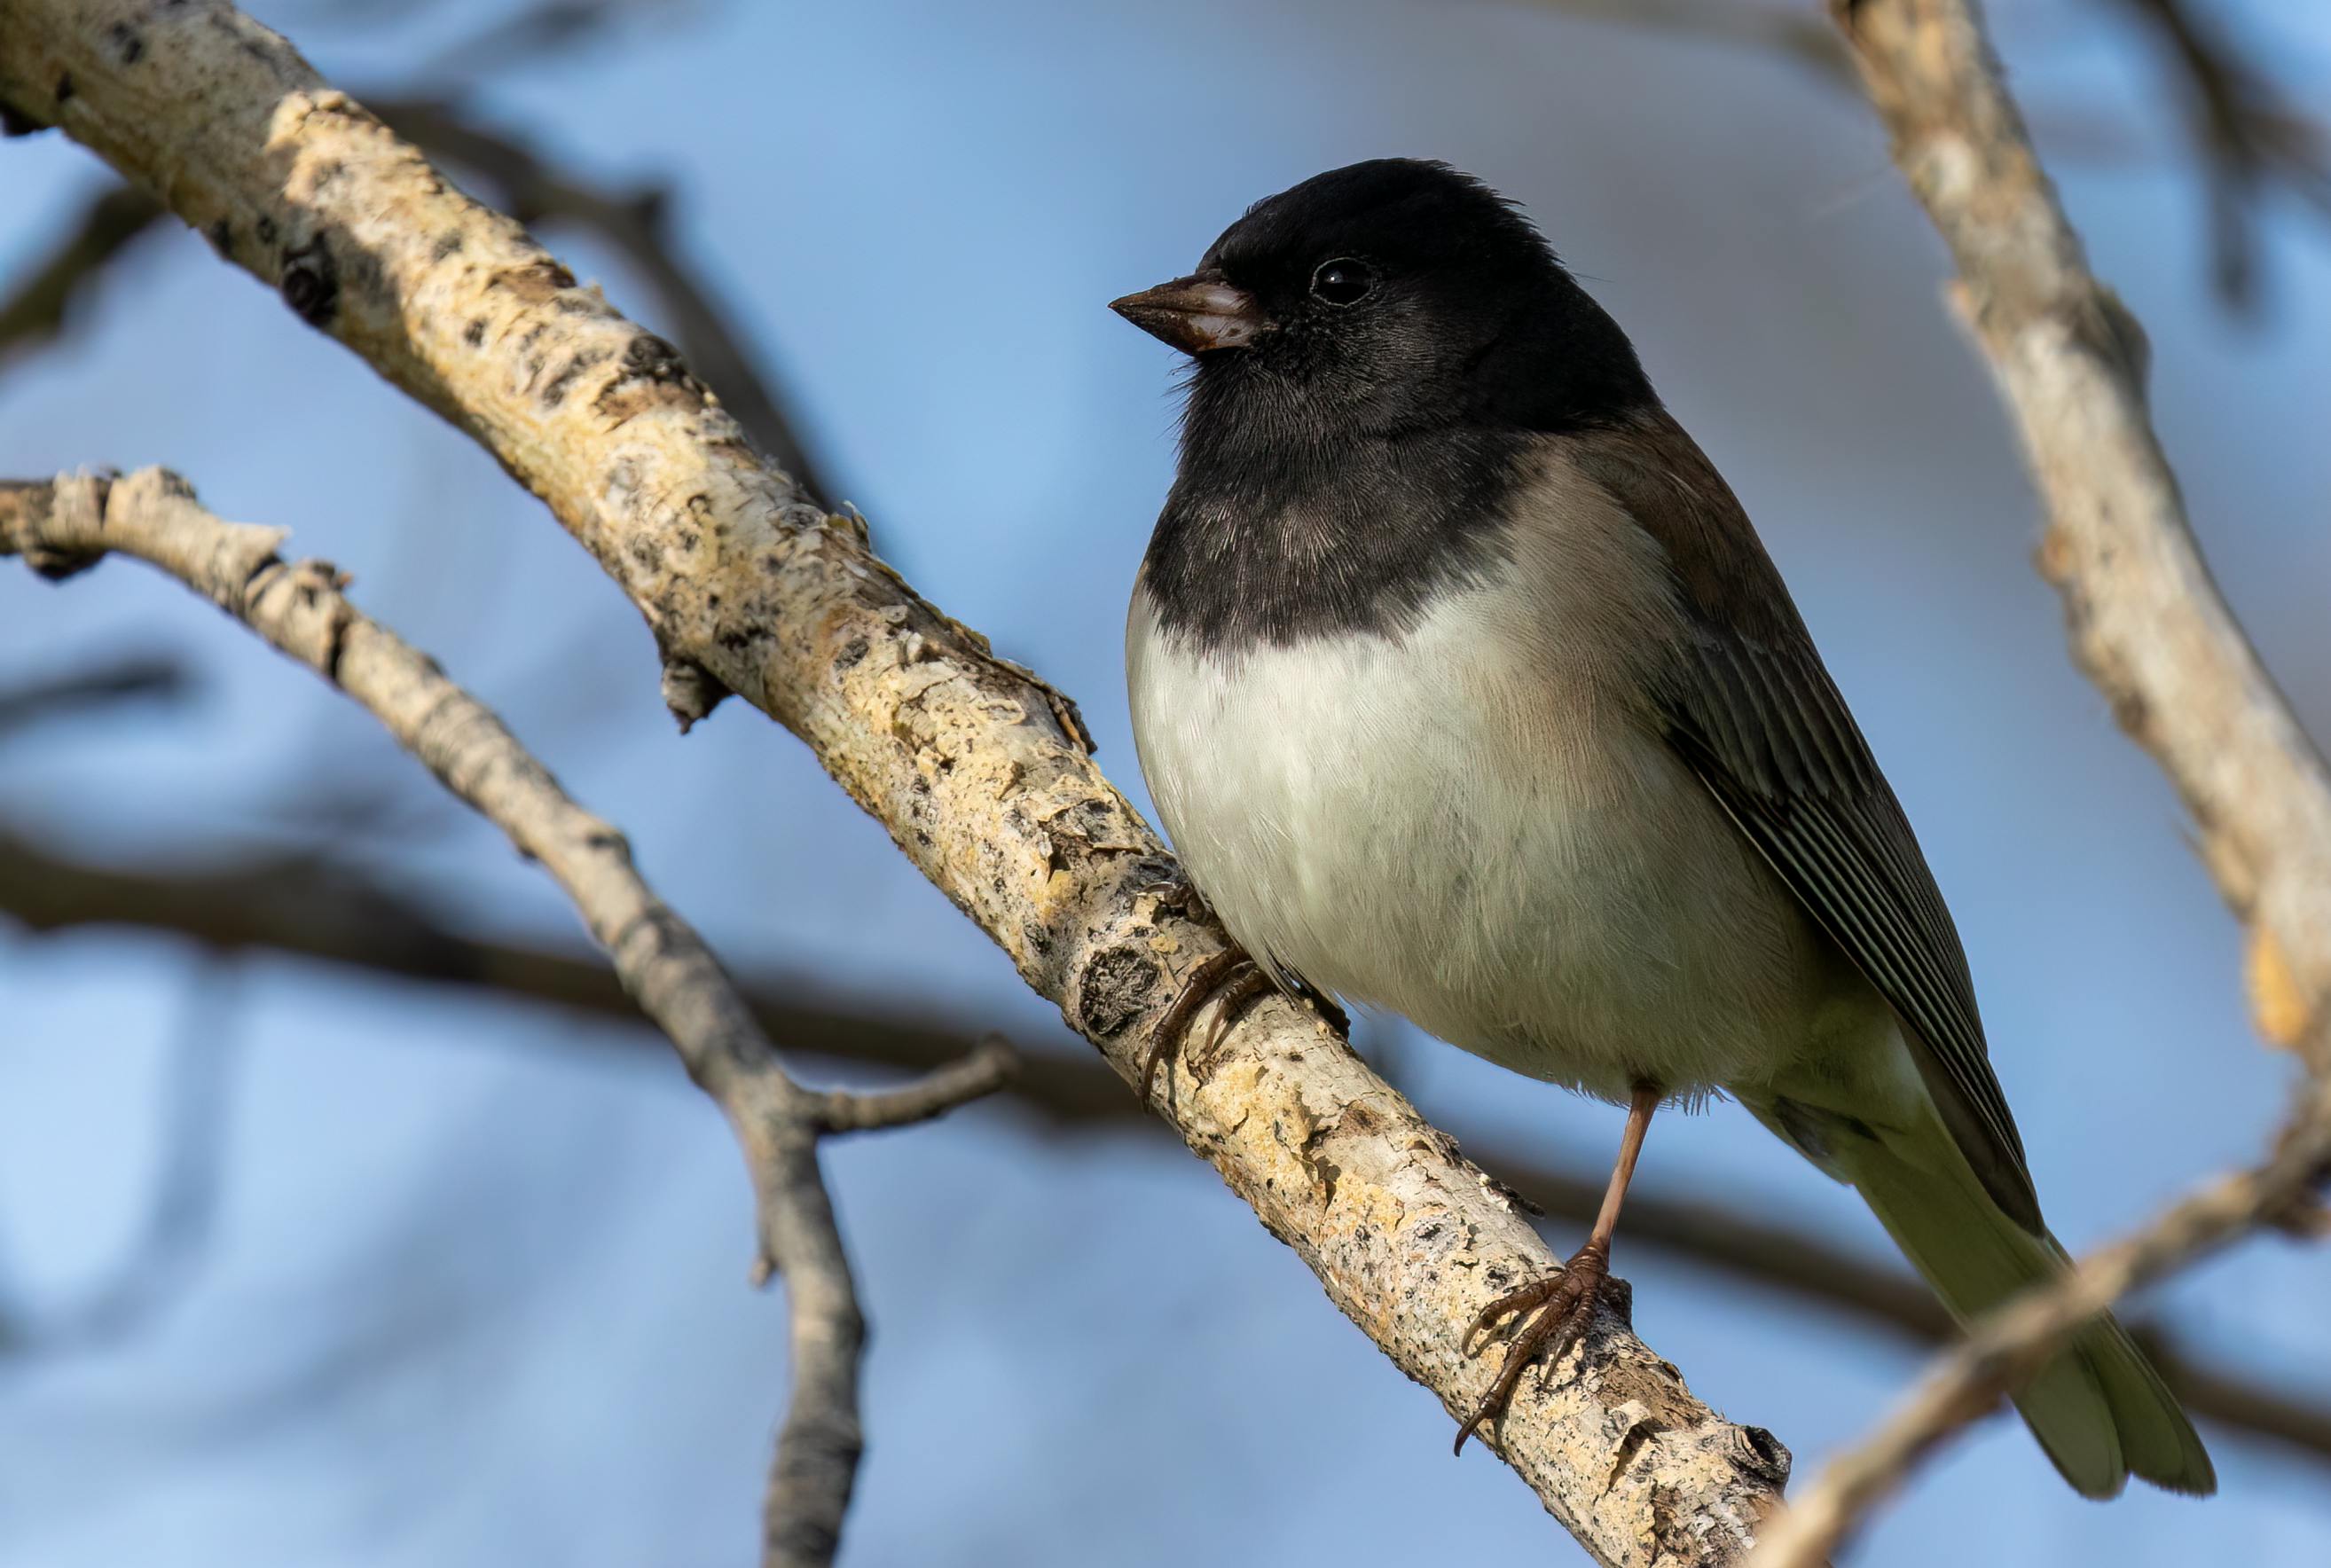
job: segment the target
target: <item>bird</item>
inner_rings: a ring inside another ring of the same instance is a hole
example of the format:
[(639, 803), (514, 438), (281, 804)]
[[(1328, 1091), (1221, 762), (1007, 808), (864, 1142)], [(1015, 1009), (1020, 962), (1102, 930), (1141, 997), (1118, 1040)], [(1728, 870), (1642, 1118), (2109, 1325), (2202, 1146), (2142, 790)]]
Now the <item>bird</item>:
[[(1739, 500), (1655, 392), (1628, 335), (1578, 282), (1519, 207), (1443, 162), (1383, 157), (1322, 173), (1250, 207), (1184, 276), (1111, 302), (1117, 314), (1189, 356), (1176, 472), (1138, 571), (1127, 621), (1126, 681), (1141, 771), (1183, 866), (1236, 944), (1194, 969), (1153, 1036), (1164, 1054), (1211, 1003), (1217, 1030), (1263, 991), (1400, 1015), (1444, 1042), (1628, 1111), (1606, 1195), (1587, 1240), (1558, 1271), (1493, 1300), (1472, 1324), (1468, 1346), (1514, 1322), (1500, 1373), (1459, 1429), (1455, 1445), (1502, 1413), (1533, 1358), (1551, 1366), (1589, 1327), (1630, 1181), (1656, 1109), (1729, 1097), (1823, 1174), (1853, 1187), (1954, 1317), (1965, 1322), (2068, 1267), (2041, 1211), (2022, 1139), (1993, 1068), (1962, 944), (1910, 826)], [(2117, 1496), (2131, 1475), (2177, 1493), (2214, 1491), (2212, 1461), (2173, 1393), (2115, 1318), (2101, 1315), (2018, 1387), (2012, 1399), (2053, 1467), (2084, 1497)]]

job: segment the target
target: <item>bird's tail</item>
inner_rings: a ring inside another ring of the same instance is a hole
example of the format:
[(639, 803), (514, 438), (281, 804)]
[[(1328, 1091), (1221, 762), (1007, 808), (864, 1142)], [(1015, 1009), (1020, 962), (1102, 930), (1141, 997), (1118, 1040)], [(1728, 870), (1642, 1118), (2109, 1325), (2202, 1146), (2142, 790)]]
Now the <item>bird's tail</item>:
[[(2062, 1271), (2067, 1256), (2051, 1235), (2031, 1233), (1996, 1206), (1937, 1118), (1924, 1120), (1917, 1132), (1843, 1140), (1831, 1150), (1837, 1174), (1854, 1183), (1897, 1244), (1962, 1322)], [(2214, 1467), (2188, 1419), (2155, 1370), (2109, 1313), (2084, 1329), (2014, 1397), (2015, 1405), (2060, 1473), (2081, 1495), (2099, 1499), (2119, 1494), (2129, 1474), (2174, 1491), (2203, 1495), (2215, 1491)]]

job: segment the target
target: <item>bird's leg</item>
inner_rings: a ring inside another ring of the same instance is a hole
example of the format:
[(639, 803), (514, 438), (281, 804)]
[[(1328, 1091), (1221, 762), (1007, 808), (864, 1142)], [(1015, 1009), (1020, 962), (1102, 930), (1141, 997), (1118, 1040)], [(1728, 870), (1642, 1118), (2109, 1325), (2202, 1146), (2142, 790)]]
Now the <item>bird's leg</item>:
[(1586, 1328), (1608, 1272), (1609, 1246), (1652, 1115), (1663, 1092), (1654, 1086), (1640, 1085), (1633, 1091), (1621, 1145), (1606, 1193), (1589, 1238), (1556, 1275), (1531, 1282), (1493, 1301), (1477, 1316), (1466, 1336), (1467, 1345), (1510, 1314), (1531, 1314), (1508, 1346), (1498, 1376), (1460, 1427), (1452, 1452), (1459, 1452), (1476, 1428), (1503, 1413), (1522, 1374), (1534, 1356), (1545, 1350), (1542, 1386), (1553, 1365)]
[(1191, 1023), (1208, 1002), (1219, 1000), (1220, 1004), (1204, 1048), (1209, 1055), (1248, 1003), (1275, 984), (1242, 949), (1232, 946), (1213, 955), (1196, 966), (1153, 1031), (1151, 1048), (1144, 1064), (1140, 1092), (1146, 1102), (1162, 1065), (1179, 1051)]

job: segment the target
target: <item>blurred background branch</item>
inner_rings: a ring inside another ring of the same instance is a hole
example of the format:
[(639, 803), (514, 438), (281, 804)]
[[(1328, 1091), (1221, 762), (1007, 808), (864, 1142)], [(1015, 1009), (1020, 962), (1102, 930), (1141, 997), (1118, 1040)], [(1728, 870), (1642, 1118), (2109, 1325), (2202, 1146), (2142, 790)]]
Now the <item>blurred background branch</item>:
[(27, 678), (0, 688), (0, 744), (8, 741), (15, 732), (49, 720), (81, 715), (127, 702), (168, 702), (183, 699), (190, 690), (193, 679), (182, 661), (160, 653), (133, 653), (109, 656), (52, 675)]
[(2186, 110), (2185, 123), (2205, 195), (2217, 291), (2229, 305), (2246, 311), (2257, 306), (2261, 290), (2259, 232), (2261, 204), (2281, 193), (2311, 210), (2318, 221), (2331, 222), (2331, 147), (2323, 121), (2293, 100), (2258, 61), (2204, 17), (2192, 0), (2113, 0), (2155, 31)]
[(1851, 88), (1852, 65), (1832, 29), (1801, 7), (1762, 0), (1541, 0), (1556, 9), (1584, 19), (1638, 28), (1678, 37), (1772, 52), (1806, 69), (1814, 79), (1831, 87)]
[[(2248, 315), (2260, 304), (2263, 289), (2259, 235), (2264, 204), (2286, 195), (2331, 222), (2331, 148), (2322, 119), (2294, 100), (2258, 56), (2264, 52), (2225, 34), (2193, 0), (2102, 0), (2133, 19), (2158, 45), (2172, 91), (2185, 103), (2184, 129), (2194, 156), (2214, 261), (2213, 283), (2226, 308)], [(1760, 0), (1543, 0), (1558, 9), (1584, 18), (1691, 39), (1771, 52), (1806, 69), (1813, 80), (1850, 91), (1857, 86), (1852, 61), (1832, 30), (1803, 7)]]
[(0, 1256), (0, 1357), (83, 1353), (133, 1334), (180, 1297), (214, 1239), (231, 1132), (228, 1100), (239, 1046), (234, 973), (215, 959), (204, 966), (185, 991), (157, 1107), (160, 1147), (143, 1217), (134, 1235), (98, 1281), (62, 1305), (28, 1306)]
[[(359, 867), (309, 854), (206, 869), (108, 868), (59, 856), (0, 829), (0, 917), (33, 934), (135, 929), (168, 933), (219, 955), (285, 956), (427, 984), (477, 989), (554, 1007), (636, 1019), (637, 1008), (602, 958), (578, 951), (458, 931), (419, 898), (390, 889)], [(1933, 1294), (1906, 1272), (1742, 1205), (1668, 1193), (1649, 1177), (1630, 1197), (1631, 1235), (1687, 1263), (1891, 1332), (1913, 1345), (1941, 1344), (1955, 1332)], [(766, 1031), (795, 1052), (890, 1073), (925, 1074), (956, 1060), (994, 1029), (899, 1004), (894, 988), (879, 996), (842, 993), (808, 973), (745, 975), (738, 990)], [(2331, 1464), (2331, 1406), (2191, 1356), (2175, 1333), (2139, 1324), (2136, 1335), (2195, 1412), (2230, 1430)], [(1117, 1077), (1063, 1031), (1023, 1049), (1020, 1069), (1000, 1098), (1029, 1113), (1028, 1131), (1150, 1137), (1163, 1131)], [(1549, 1166), (1539, 1151), (1512, 1141), (1468, 1139), (1471, 1156), (1545, 1213), (1572, 1223), (1592, 1222), (1601, 1202), (1608, 1173)]]
[[(446, 165), (483, 183), (483, 198), (532, 229), (588, 233), (612, 246), (635, 267), (656, 298), (644, 315), (663, 328), (762, 451), (810, 494), (839, 503), (831, 479), (813, 461), (778, 394), (739, 347), (739, 332), (671, 232), (671, 191), (662, 185), (614, 192), (563, 173), (518, 137), (491, 128), (453, 100), (366, 95), (364, 100), (383, 120)], [(102, 191), (15, 290), (0, 302), (0, 366), (52, 344), (117, 263), (167, 214), (147, 194), (125, 185)]]
[(115, 185), (89, 202), (78, 221), (67, 224), (44, 258), (33, 263), (22, 282), (0, 303), (0, 368), (55, 341), (76, 313), (86, 309), (109, 267), (128, 253), (138, 240), (157, 231), (161, 210), (149, 195), (128, 185)]

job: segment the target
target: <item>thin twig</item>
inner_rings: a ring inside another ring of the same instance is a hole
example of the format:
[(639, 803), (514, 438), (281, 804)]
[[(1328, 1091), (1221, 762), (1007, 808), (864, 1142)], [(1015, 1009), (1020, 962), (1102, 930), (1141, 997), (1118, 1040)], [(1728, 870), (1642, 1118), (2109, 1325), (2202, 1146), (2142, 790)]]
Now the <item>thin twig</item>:
[(110, 551), (137, 556), (177, 577), (366, 708), (452, 792), (493, 822), (562, 885), (610, 957), (627, 992), (668, 1035), (693, 1079), (723, 1107), (743, 1146), (758, 1205), (758, 1277), (785, 1274), (792, 1323), (794, 1386), (775, 1456), (766, 1508), (766, 1564), (827, 1564), (836, 1550), (861, 1447), (857, 1370), (865, 1328), (818, 1161), (815, 1145), (836, 1125), (877, 1125), (909, 1096), (929, 1116), (997, 1086), (1012, 1066), (1008, 1050), (992, 1046), (909, 1088), (883, 1092), (861, 1111), (846, 1093), (809, 1091), (786, 1074), (747, 1006), (699, 936), (638, 874), (623, 835), (577, 805), (489, 710), (444, 676), (433, 661), (356, 611), (341, 592), (346, 581), (328, 563), (280, 559), (283, 530), (224, 522), (202, 508), (182, 480), (151, 468), (109, 483), (83, 475), (0, 488), (0, 553), (84, 561)]
[(933, 1119), (966, 1100), (980, 1098), (1003, 1087), (1019, 1071), (1020, 1057), (1002, 1036), (992, 1033), (984, 1037), (968, 1055), (909, 1084), (881, 1090), (839, 1091), (827, 1094), (817, 1116), (822, 1126), (830, 1135), (898, 1127)]

